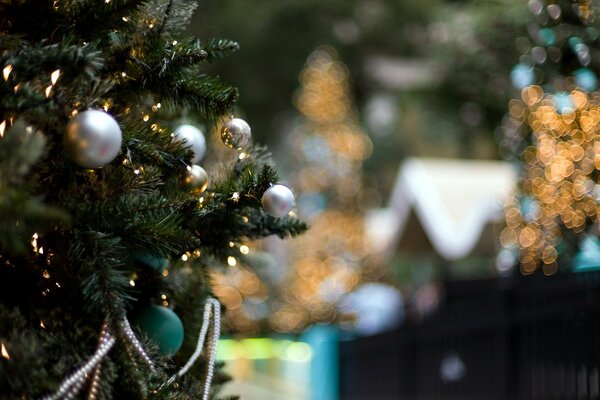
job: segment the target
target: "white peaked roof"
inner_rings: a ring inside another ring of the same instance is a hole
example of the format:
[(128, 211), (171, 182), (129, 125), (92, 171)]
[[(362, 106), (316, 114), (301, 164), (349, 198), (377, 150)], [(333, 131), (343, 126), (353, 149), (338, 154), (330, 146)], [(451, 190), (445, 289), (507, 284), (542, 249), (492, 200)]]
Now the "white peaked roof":
[(512, 192), (516, 182), (517, 172), (511, 163), (496, 161), (423, 158), (408, 158), (401, 166), (393, 189), (388, 207), (371, 212), (367, 219), (367, 239), (376, 251), (393, 251), (401, 240), (412, 233), (409, 229), (409, 218), (414, 215), (434, 250), (442, 257), (448, 260), (460, 259), (471, 253), (480, 240), (485, 227), (491, 222), (501, 220), (503, 216), (502, 200)]

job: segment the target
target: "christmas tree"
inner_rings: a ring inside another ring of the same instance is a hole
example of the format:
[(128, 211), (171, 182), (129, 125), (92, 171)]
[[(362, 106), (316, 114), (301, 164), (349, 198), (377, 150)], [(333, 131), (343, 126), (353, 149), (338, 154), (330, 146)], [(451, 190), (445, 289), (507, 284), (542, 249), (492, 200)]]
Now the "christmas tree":
[(531, 40), (521, 38), (521, 49), (525, 50), (511, 74), (513, 85), (521, 91), (520, 99), (512, 100), (503, 127), (505, 134), (504, 141), (520, 161), (522, 172), (517, 197), (506, 204), (506, 227), (501, 234), (501, 242), (505, 247), (518, 246), (521, 272), (527, 275), (541, 269), (547, 275), (557, 272), (559, 266), (572, 262), (575, 268), (598, 266), (598, 171), (600, 167), (598, 141), (600, 117), (600, 103), (597, 90), (597, 73), (600, 66), (597, 55), (599, 34), (593, 2), (587, 0), (550, 2), (531, 0), (528, 5), (536, 20), (530, 27)]
[(300, 332), (313, 323), (339, 322), (348, 327), (354, 326), (354, 312), (345, 312), (338, 307), (343, 298), (366, 281), (377, 280), (385, 274), (383, 269), (370, 262), (374, 258), (366, 242), (364, 232), (364, 212), (375, 189), (370, 189), (363, 174), (363, 163), (372, 153), (371, 141), (360, 125), (352, 99), (350, 75), (346, 66), (332, 47), (323, 46), (311, 53), (299, 77), (301, 86), (295, 94), (293, 102), (300, 114), (290, 134), (289, 147), (290, 158), (286, 175), (298, 193), (298, 212), (301, 218), (310, 222), (312, 234), (297, 238), (278, 248), (287, 267), (285, 271), (264, 266), (256, 271), (245, 265), (254, 260), (246, 259), (225, 271), (215, 271), (216, 293), (231, 310), (226, 317), (226, 325), (239, 332), (252, 332), (270, 330), (278, 332)]
[[(238, 90), (203, 72), (206, 63), (237, 50), (237, 42), (219, 39), (201, 41), (184, 33), (197, 4), (183, 0), (17, 0), (1, 2), (0, 157), (0, 398), (108, 398), (205, 399), (214, 397), (215, 352), (219, 331), (220, 304), (211, 294), (207, 269), (240, 256), (245, 242), (273, 234), (284, 237), (302, 232), (306, 225), (287, 214), (294, 204), (291, 190), (280, 185), (265, 148), (250, 145), (250, 126), (233, 115)], [(206, 139), (195, 125), (199, 122), (219, 127), (223, 144), (232, 149), (226, 157), (206, 156)], [(215, 384), (226, 380), (217, 370)]]

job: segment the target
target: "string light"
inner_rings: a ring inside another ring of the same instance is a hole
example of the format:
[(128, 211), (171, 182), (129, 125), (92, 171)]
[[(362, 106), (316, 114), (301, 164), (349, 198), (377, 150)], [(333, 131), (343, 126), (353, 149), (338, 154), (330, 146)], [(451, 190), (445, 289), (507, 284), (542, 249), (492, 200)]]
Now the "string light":
[(13, 69), (13, 65), (12, 64), (8, 64), (8, 65), (4, 67), (3, 72), (3, 76), (5, 81), (9, 81), (8, 80)]
[(3, 120), (0, 124), (0, 137), (1, 139), (4, 135), (5, 130), (6, 126), (6, 120)]
[(524, 88), (521, 101), (513, 100), (509, 105), (509, 113), (516, 126), (532, 129), (534, 143), (523, 151), (525, 179), (522, 186), (523, 201), (511, 200), (505, 204), (505, 216), (506, 226), (499, 237), (504, 247), (518, 246), (520, 250), (521, 272), (527, 274), (534, 272), (538, 265), (542, 265), (544, 274), (548, 275), (557, 272), (556, 261), (558, 257), (557, 247), (563, 240), (563, 228), (580, 234), (590, 222), (598, 221), (599, 208), (595, 181), (592, 176), (600, 167), (600, 112), (600, 105), (596, 104), (594, 95), (577, 90), (571, 91), (568, 95), (574, 109), (559, 110), (556, 105), (555, 94), (545, 94), (539, 86)]
[(4, 358), (8, 360), (9, 358), (10, 360), (10, 356), (4, 344), (5, 343), (1, 343), (0, 347), (1, 349), (1, 353)]
[(237, 262), (236, 258), (232, 256), (228, 256), (227, 258), (227, 262), (229, 266), (234, 267), (232, 266), (236, 266)]
[(54, 85), (55, 85), (60, 75), (61, 71), (60, 69), (57, 69), (51, 73), (51, 84)]
[(240, 248), (240, 252), (245, 255), (249, 254), (250, 249), (249, 248), (247, 245), (241, 245)]
[(50, 95), (52, 90), (52, 85), (51, 85), (47, 87), (46, 87), (45, 92), (45, 96), (47, 99)]

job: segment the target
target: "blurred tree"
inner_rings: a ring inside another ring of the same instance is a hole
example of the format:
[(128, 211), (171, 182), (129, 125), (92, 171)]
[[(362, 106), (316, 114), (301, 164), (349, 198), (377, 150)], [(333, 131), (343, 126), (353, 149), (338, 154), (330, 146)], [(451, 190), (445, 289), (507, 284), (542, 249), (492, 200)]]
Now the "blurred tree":
[(193, 30), (204, 35), (218, 33), (239, 41), (241, 46), (236, 62), (215, 62), (215, 69), (224, 77), (237, 84), (245, 95), (240, 98), (239, 106), (245, 112), (253, 116), (253, 126), (259, 140), (282, 131), (286, 121), (285, 116), (293, 115), (290, 106), (290, 95), (297, 88), (297, 74), (305, 61), (306, 55), (319, 45), (327, 44), (336, 48), (348, 66), (355, 83), (354, 94), (361, 105), (375, 83), (366, 69), (365, 61), (376, 55), (388, 54), (408, 56), (425, 54), (427, 41), (426, 23), (432, 9), (440, 0), (425, 0), (417, 2), (401, 2), (385, 0), (287, 0), (252, 2), (241, 0), (208, 0), (202, 4), (209, 12), (197, 14), (192, 23)]

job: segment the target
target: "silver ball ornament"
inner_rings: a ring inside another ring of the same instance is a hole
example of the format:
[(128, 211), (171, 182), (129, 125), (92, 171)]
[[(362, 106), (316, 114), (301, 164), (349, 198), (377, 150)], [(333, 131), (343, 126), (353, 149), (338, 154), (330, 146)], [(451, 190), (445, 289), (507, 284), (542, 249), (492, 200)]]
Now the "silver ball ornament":
[(193, 165), (190, 167), (188, 167), (184, 175), (182, 176), (181, 181), (182, 185), (188, 189), (192, 193), (198, 195), (204, 192), (208, 186), (209, 180), (208, 174), (206, 172), (203, 168), (197, 165)]
[(121, 130), (117, 122), (112, 116), (105, 112), (100, 110), (88, 110), (77, 114), (68, 124), (63, 142), (66, 150), (71, 159), (80, 166), (87, 168), (100, 168), (108, 164), (115, 159), (120, 150), (122, 142), (122, 135)]
[(174, 137), (177, 142), (181, 142), (184, 146), (188, 146), (194, 155), (191, 161), (194, 163), (198, 163), (205, 155), (207, 146), (205, 137), (201, 131), (196, 127), (192, 125), (185, 124), (177, 127), (174, 132)]
[(282, 217), (287, 215), (292, 210), (295, 201), (293, 193), (288, 187), (281, 185), (274, 185), (265, 191), (262, 197), (262, 205), (265, 211), (270, 215), (276, 217)]
[(221, 129), (221, 139), (226, 146), (239, 150), (248, 144), (251, 138), (251, 129), (247, 122), (239, 118), (232, 118), (232, 119), (224, 123)]

